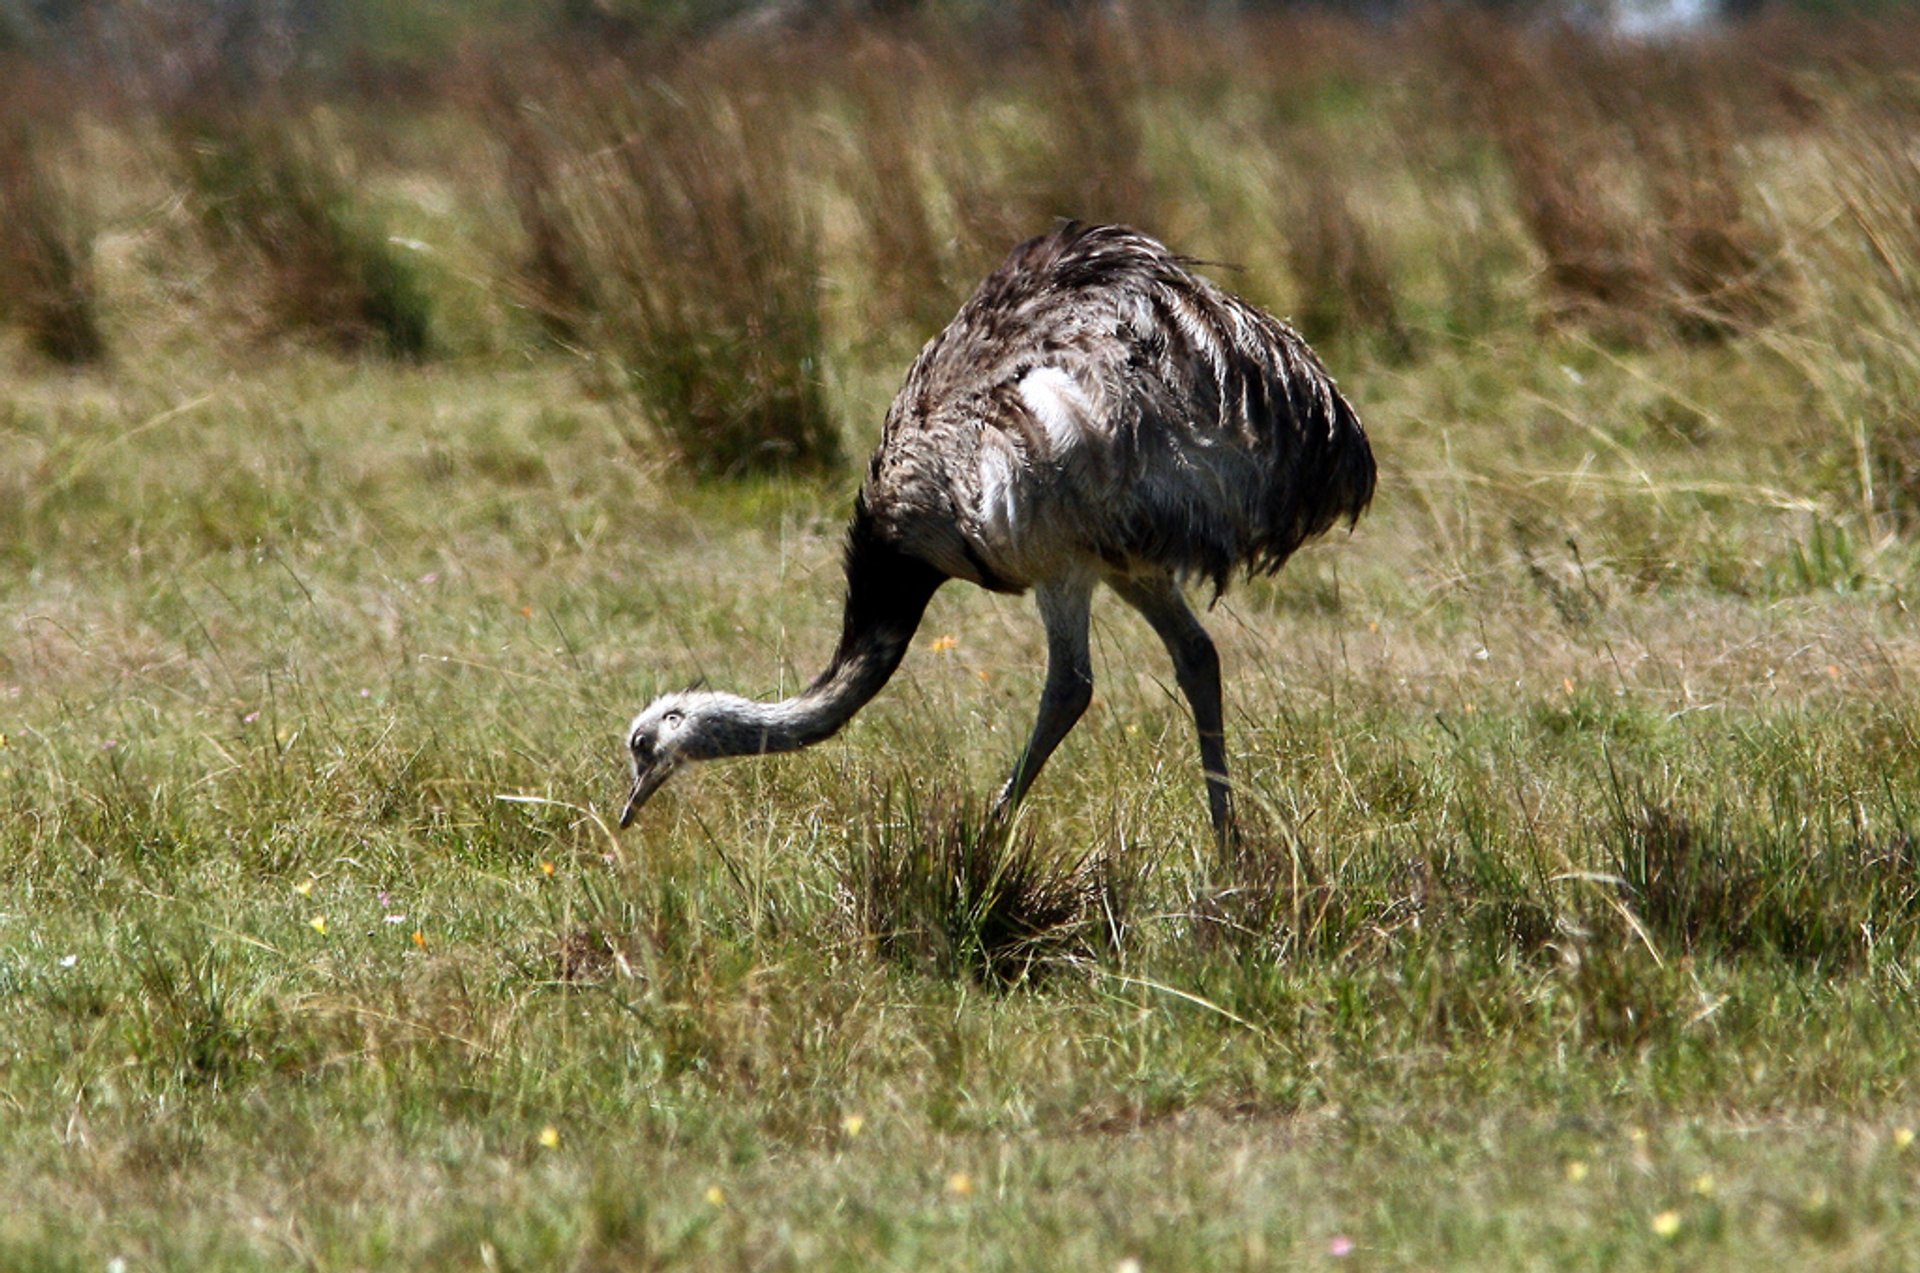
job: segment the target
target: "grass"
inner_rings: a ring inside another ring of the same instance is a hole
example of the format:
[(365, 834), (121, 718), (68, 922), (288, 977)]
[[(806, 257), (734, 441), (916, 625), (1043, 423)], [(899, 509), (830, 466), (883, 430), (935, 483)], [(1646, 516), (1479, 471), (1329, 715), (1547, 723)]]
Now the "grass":
[(608, 364), (616, 392), (641, 407), (644, 419), (684, 466), (707, 477), (837, 467), (842, 457), (839, 431), (826, 395), (818, 229), (790, 156), (797, 145), (791, 123), (753, 83), (736, 88), (696, 57), (690, 67), (644, 74), (609, 63), (581, 86), (556, 73), (541, 122), (527, 118), (533, 107), (497, 102), (492, 113), (522, 234), (528, 242), (523, 286), (550, 332), (582, 341)]
[(1058, 965), (1094, 955), (1103, 933), (1109, 944), (1121, 941), (1128, 922), (1123, 888), (1110, 862), (1095, 862), (1089, 854), (1076, 861), (1050, 862), (1037, 849), (1033, 833), (1013, 821), (971, 811), (951, 794), (936, 797), (925, 811), (909, 798), (897, 813), (890, 798), (868, 817), (869, 842), (851, 853), (843, 885), (856, 931), (883, 958), (948, 977), (969, 974), (984, 983), (1007, 986), (1041, 978)]
[(106, 353), (85, 233), (80, 226), (86, 217), (71, 194), (63, 189), (51, 156), (57, 153), (56, 132), (42, 110), (28, 104), (39, 94), (57, 94), (57, 76), (33, 76), (30, 68), (7, 59), (7, 73), (16, 83), (0, 102), (0, 240), (0, 319), (18, 326), (36, 353), (58, 364), (74, 366), (98, 362)]
[[(1044, 643), (1029, 603), (954, 587), (938, 596), (897, 680), (834, 741), (803, 753), (682, 774), (619, 836), (620, 727), (653, 692), (694, 681), (770, 695), (812, 676), (837, 635), (839, 537), (854, 465), (696, 480), (597, 365), (607, 293), (517, 268), (578, 229), (540, 195), (560, 167), (490, 168), (499, 123), (421, 104), (366, 154), (355, 201), (417, 243), (418, 285), (459, 340), (398, 361), (262, 333), (194, 283), (224, 269), (165, 163), (96, 169), (95, 284), (115, 359), (90, 373), (50, 369), (21, 337), (0, 411), (0, 1195), (0, 1266), (41, 1268), (678, 1267), (1897, 1267), (1916, 1241), (1920, 671), (1904, 456), (1914, 249), (1899, 211), (1911, 176), (1882, 114), (1844, 111), (1739, 137), (1740, 219), (1778, 270), (1763, 305), (1717, 311), (1711, 340), (1675, 322), (1670, 288), (1602, 317), (1568, 313), (1497, 137), (1443, 96), (1420, 146), (1400, 137), (1393, 60), (1426, 57), (1418, 32), (1262, 42), (1285, 89), (1213, 77), (1200, 27), (1116, 34), (1031, 66), (969, 63), (960, 43), (922, 87), (900, 82), (926, 49), (867, 49), (880, 81), (802, 47), (787, 120), (816, 237), (819, 392), (847, 455), (866, 449), (927, 310), (885, 288), (950, 286), (998, 177), (1032, 190), (1048, 74), (1130, 102), (1124, 177), (1206, 254), (1247, 245), (1231, 284), (1290, 308), (1372, 279), (1369, 307), (1329, 316), (1328, 358), (1366, 417), (1383, 464), (1380, 500), (1364, 522), (1210, 611), (1227, 675), (1229, 742), (1249, 834), (1224, 854), (1209, 835), (1192, 735), (1157, 641), (1123, 606), (1096, 605), (1096, 702), (1006, 836), (974, 819), (1020, 748), (1043, 679)], [(914, 148), (912, 120), (950, 92), (981, 122), (977, 169)], [(62, 162), (77, 181), (145, 124), (105, 119)], [(1296, 206), (1339, 269), (1321, 279), (1275, 227)], [(892, 240), (847, 194), (908, 178)], [(1322, 173), (1320, 208), (1268, 197), (1293, 172)], [(1629, 227), (1656, 245), (1667, 223), (1651, 196)], [(940, 261), (868, 260), (935, 244)]]
[(183, 114), (169, 122), (172, 142), (205, 230), (227, 262), (225, 273), (232, 280), (260, 280), (261, 302), (276, 327), (313, 333), (351, 351), (369, 347), (395, 357), (420, 357), (431, 344), (431, 304), (414, 262), (353, 196), (353, 176), (337, 167), (339, 152), (296, 107), (218, 102), (209, 112)]

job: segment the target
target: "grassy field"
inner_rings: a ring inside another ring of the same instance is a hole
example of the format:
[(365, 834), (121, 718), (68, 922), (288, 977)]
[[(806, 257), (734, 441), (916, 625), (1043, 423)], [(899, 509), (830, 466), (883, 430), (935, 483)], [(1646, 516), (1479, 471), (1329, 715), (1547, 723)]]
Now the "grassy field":
[[(150, 108), (116, 108), (0, 147), (14, 246), (0, 428), (0, 1267), (28, 1269), (1243, 1268), (1898, 1268), (1920, 1247), (1920, 634), (1911, 612), (1920, 557), (1920, 182), (1905, 28), (1836, 37), (1775, 25), (1678, 51), (1306, 23), (1247, 31), (1123, 28), (1009, 68), (907, 31), (779, 56), (749, 47), (687, 54), (665, 108), (653, 79), (608, 69), (592, 112), (555, 81), (457, 76), (420, 101), (275, 104), (246, 150)], [(810, 678), (838, 635), (839, 531), (884, 406), (915, 347), (992, 256), (1060, 211), (1129, 217), (1223, 266), (1214, 275), (1306, 323), (1375, 438), (1382, 478), (1372, 514), (1209, 612), (1228, 678), (1229, 745), (1255, 830), (1239, 856), (1213, 848), (1188, 721), (1153, 635), (1123, 606), (1095, 603), (1096, 705), (1042, 778), (1008, 848), (963, 834), (1025, 739), (1044, 664), (1031, 603), (949, 588), (892, 686), (838, 738), (809, 752), (682, 775), (620, 836), (621, 727), (653, 693), (693, 681), (770, 696)], [(658, 166), (605, 166), (642, 127)]]

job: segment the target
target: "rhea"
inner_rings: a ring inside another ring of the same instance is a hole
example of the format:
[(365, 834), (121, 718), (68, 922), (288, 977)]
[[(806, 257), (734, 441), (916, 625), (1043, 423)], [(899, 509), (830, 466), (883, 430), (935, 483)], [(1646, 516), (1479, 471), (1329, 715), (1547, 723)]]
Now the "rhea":
[(1002, 814), (1014, 808), (1091, 702), (1090, 598), (1102, 582), (1143, 615), (1165, 646), (1195, 722), (1212, 827), (1223, 840), (1235, 830), (1216, 648), (1184, 597), (1184, 584), (1209, 584), (1216, 600), (1234, 575), (1276, 572), (1303, 543), (1362, 513), (1373, 495), (1377, 470), (1363, 426), (1321, 362), (1293, 328), (1210, 282), (1156, 240), (1127, 227), (1070, 222), (1015, 248), (918, 356), (890, 408), (853, 509), (844, 552), (846, 594), (841, 635), (828, 667), (798, 695), (771, 703), (701, 689), (663, 695), (638, 714), (627, 733), (633, 778), (620, 825), (626, 827), (667, 778), (693, 761), (794, 751), (831, 737), (886, 684), (898, 666), (935, 591), (954, 578), (1002, 593), (1034, 592), (1047, 637), (1047, 670), (1035, 726), (996, 802)]

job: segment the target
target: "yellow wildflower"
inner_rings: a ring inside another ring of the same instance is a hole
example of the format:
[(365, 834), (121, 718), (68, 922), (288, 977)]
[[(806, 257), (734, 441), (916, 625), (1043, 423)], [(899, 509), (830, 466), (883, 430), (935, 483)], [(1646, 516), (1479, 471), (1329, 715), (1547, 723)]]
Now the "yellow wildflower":
[(841, 1130), (849, 1139), (860, 1135), (864, 1127), (864, 1119), (862, 1115), (855, 1113), (846, 1115), (841, 1122)]
[(946, 1190), (949, 1195), (960, 1198), (970, 1197), (974, 1191), (974, 1182), (970, 1174), (963, 1172), (955, 1172), (949, 1176), (946, 1182)]
[(560, 1134), (556, 1126), (550, 1124), (543, 1127), (538, 1135), (538, 1144), (547, 1149), (558, 1149), (561, 1140)]
[(1680, 1232), (1682, 1225), (1681, 1215), (1676, 1210), (1666, 1210), (1655, 1215), (1651, 1221), (1651, 1228), (1656, 1235), (1664, 1239), (1672, 1239)]
[(313, 929), (317, 934), (325, 935), (328, 930), (327, 919), (323, 916), (315, 916), (308, 921), (309, 927)]

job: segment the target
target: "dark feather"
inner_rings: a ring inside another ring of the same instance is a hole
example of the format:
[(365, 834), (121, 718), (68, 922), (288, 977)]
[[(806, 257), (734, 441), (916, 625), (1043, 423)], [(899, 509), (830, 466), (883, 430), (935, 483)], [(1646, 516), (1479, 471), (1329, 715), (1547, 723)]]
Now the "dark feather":
[[(919, 356), (893, 405), (862, 496), (874, 519), (901, 546), (952, 574), (995, 588), (1027, 587), (1074, 555), (1113, 571), (1158, 570), (1224, 587), (1235, 570), (1274, 572), (1306, 541), (1363, 512), (1374, 493), (1375, 466), (1364, 428), (1322, 364), (1294, 329), (1194, 274), (1188, 261), (1136, 230), (1071, 222), (1017, 247)], [(1053, 443), (1029, 391), (1036, 370), (1078, 389), (1090, 403), (1082, 439), (1066, 450)], [(1008, 525), (994, 523), (1001, 469), (1006, 468)]]

